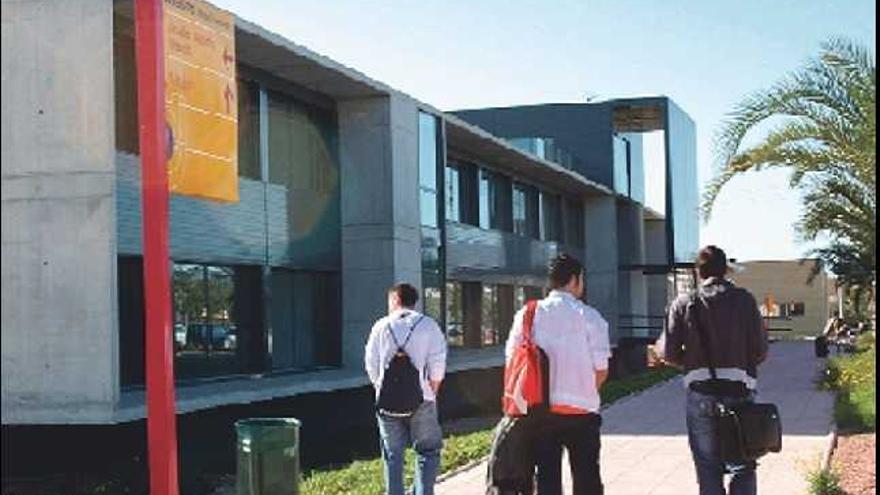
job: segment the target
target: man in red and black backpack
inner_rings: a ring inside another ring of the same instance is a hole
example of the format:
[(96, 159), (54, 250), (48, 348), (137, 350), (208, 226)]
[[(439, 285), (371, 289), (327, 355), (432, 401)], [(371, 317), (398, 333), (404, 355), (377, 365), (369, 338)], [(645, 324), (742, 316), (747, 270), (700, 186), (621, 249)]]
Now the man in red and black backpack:
[[(531, 331), (532, 341), (547, 355), (549, 378), (547, 395), (549, 410), (541, 416), (535, 451), (539, 495), (562, 495), (561, 459), (563, 446), (568, 450), (573, 482), (573, 495), (601, 494), (603, 490), (599, 465), (601, 419), (599, 390), (608, 376), (608, 363), (610, 356), (608, 325), (598, 311), (582, 302), (584, 291), (584, 268), (578, 260), (568, 254), (561, 254), (551, 261), (549, 269), (550, 294), (535, 305)], [(515, 317), (506, 348), (508, 360), (522, 343), (526, 308), (522, 308)]]

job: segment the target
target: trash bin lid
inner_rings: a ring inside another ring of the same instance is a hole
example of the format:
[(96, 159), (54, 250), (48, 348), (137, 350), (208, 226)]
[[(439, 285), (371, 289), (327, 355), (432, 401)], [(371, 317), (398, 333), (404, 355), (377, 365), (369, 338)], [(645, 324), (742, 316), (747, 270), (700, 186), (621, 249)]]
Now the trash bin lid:
[(296, 448), (298, 444), (300, 421), (294, 418), (250, 418), (236, 421), (235, 425), (240, 449), (262, 451), (280, 449)]

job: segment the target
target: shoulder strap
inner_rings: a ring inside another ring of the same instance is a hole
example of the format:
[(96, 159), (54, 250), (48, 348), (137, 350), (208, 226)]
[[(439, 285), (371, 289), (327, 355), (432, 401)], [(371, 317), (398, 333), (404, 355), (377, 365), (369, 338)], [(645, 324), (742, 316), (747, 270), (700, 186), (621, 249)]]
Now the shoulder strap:
[(532, 331), (537, 304), (538, 300), (529, 300), (526, 305), (526, 310), (523, 319), (522, 338), (525, 343), (532, 343)]
[(425, 315), (421, 315), (418, 319), (410, 328), (408, 335), (400, 349), (403, 350), (409, 341), (413, 334), (415, 329), (419, 324), (425, 317)]
[(704, 308), (707, 312), (707, 320), (711, 320), (711, 311), (707, 301), (699, 294), (698, 289), (695, 295), (695, 307), (696, 311), (695, 318), (695, 327), (697, 334), (706, 353), (707, 360), (711, 378), (717, 380), (717, 373), (714, 361), (710, 333), (707, 333), (703, 327), (700, 316)]

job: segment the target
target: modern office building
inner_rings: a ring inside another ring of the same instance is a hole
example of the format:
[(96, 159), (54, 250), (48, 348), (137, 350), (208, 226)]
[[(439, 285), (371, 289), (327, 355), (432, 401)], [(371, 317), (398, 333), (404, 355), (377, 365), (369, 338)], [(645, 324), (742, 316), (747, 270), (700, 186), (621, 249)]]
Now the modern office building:
[[(668, 299), (692, 281), (686, 270), (692, 263), (699, 243), (698, 196), (696, 165), (695, 125), (688, 115), (667, 97), (651, 97), (578, 104), (552, 104), (457, 111), (455, 115), (525, 150), (559, 163), (580, 176), (604, 186), (614, 193), (588, 205), (588, 218), (604, 218), (608, 228), (591, 230), (586, 239), (590, 303), (599, 308), (612, 324), (613, 336), (622, 357), (632, 345), (638, 350), (658, 335)], [(641, 359), (637, 351), (633, 359)]]
[[(362, 367), (364, 341), (373, 321), (385, 312), (385, 289), (395, 282), (408, 281), (422, 288), (424, 310), (441, 321), (450, 345), (450, 376), (441, 398), (443, 415), (497, 407), (505, 335), (517, 307), (542, 293), (548, 258), (564, 250), (582, 258), (588, 268), (588, 298), (610, 320), (621, 373), (644, 362), (633, 342), (651, 335), (673, 288), (668, 275), (697, 248), (694, 123), (668, 99), (619, 100), (591, 105), (559, 105), (448, 114), (245, 20), (235, 18), (239, 132), (239, 202), (226, 204), (173, 195), (170, 210), (175, 365), (180, 419), (223, 411), (218, 428), (231, 429), (229, 417), (270, 412), (305, 417), (304, 439), (327, 436), (327, 424), (340, 434), (371, 423), (370, 394)], [(39, 429), (36, 425), (131, 425), (144, 419), (144, 318), (141, 208), (132, 1), (81, 0), (74, 2), (3, 2), (2, 89), (2, 420), (5, 434)], [(649, 129), (666, 134), (661, 179), (665, 209), (646, 208), (640, 133)], [(625, 343), (635, 350), (627, 365)]]

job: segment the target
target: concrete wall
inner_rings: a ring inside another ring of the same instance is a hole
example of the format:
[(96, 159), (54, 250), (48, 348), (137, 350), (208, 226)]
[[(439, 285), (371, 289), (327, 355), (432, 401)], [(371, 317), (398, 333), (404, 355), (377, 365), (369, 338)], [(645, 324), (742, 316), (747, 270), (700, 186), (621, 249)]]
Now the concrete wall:
[(418, 109), (411, 99), (397, 95), (384, 97), (340, 101), (338, 105), (342, 200), (342, 253), (343, 367), (362, 367), (364, 343), (373, 323), (386, 312), (386, 289), (397, 281), (406, 281), (421, 286), (420, 241), (418, 198)]
[(76, 421), (85, 417), (89, 422), (111, 417), (118, 396), (117, 345), (115, 314), (114, 128), (112, 58), (112, 3), (102, 0), (2, 2), (2, 342), (2, 424)]
[(747, 289), (755, 296), (760, 307), (770, 295), (779, 304), (794, 302), (804, 302), (806, 313), (802, 316), (792, 316), (790, 320), (769, 320), (770, 330), (786, 328), (792, 331), (780, 332), (780, 335), (818, 335), (823, 329), (829, 315), (829, 311), (835, 309), (829, 306), (828, 287), (828, 277), (821, 273), (810, 285), (806, 282), (813, 265), (812, 261), (801, 263), (797, 260), (788, 260), (784, 261), (759, 261), (742, 263), (744, 271), (734, 274), (733, 278), (738, 285)]

